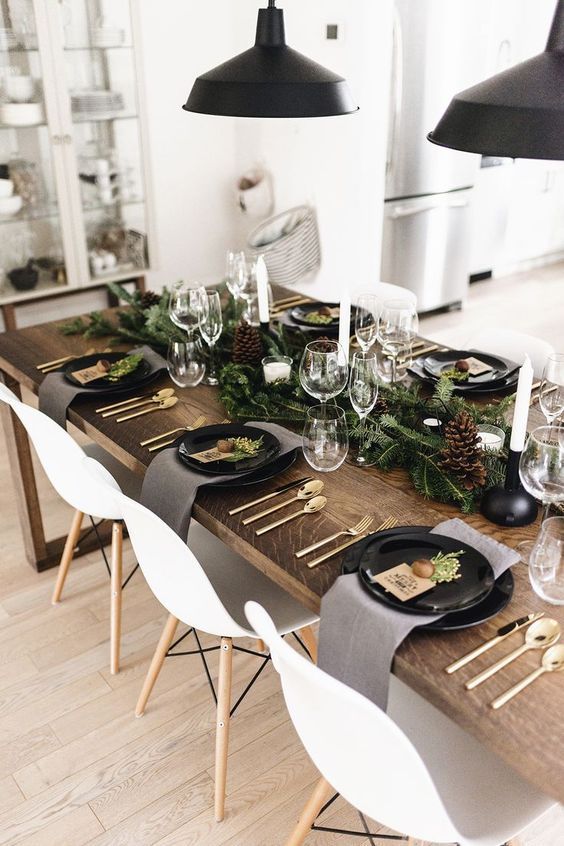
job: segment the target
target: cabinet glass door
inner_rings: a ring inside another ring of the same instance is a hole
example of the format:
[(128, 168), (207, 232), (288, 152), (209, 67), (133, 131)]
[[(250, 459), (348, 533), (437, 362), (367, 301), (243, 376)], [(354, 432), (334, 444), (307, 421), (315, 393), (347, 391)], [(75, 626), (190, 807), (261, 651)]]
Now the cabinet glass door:
[(147, 225), (135, 58), (129, 4), (128, 0), (64, 0), (61, 6), (66, 77), (78, 174), (91, 279), (115, 278), (133, 274), (148, 267)]
[(61, 153), (53, 144), (47, 121), (42, 81), (42, 62), (38, 47), (38, 38), (32, 0), (0, 0), (0, 301), (11, 300), (23, 292), (46, 291), (67, 284), (67, 273), (61, 233), (60, 205), (56, 182), (54, 157)]

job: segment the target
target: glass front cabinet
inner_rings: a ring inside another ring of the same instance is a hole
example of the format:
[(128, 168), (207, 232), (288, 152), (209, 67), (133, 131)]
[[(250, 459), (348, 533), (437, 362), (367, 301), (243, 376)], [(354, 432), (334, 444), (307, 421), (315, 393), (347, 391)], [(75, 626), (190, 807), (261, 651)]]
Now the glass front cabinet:
[(140, 278), (149, 267), (151, 249), (148, 192), (149, 181), (142, 107), (142, 89), (136, 51), (136, 12), (128, 0), (0, 0), (0, 304), (59, 291), (91, 287), (104, 281)]

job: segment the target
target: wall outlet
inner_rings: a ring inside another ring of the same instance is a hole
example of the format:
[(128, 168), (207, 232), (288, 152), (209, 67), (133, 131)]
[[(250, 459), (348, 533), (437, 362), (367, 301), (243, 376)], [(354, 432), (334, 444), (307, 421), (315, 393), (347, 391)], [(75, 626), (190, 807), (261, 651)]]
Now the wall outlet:
[(329, 41), (336, 41), (340, 42), (344, 41), (345, 28), (343, 22), (339, 21), (328, 23), (325, 26), (325, 39)]

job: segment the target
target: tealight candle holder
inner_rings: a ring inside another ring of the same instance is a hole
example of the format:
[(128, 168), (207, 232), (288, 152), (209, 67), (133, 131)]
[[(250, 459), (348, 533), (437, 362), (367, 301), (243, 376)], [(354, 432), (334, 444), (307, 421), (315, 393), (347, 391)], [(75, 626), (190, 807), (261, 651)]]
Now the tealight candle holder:
[(262, 361), (264, 380), (266, 384), (271, 384), (277, 382), (288, 382), (290, 379), (293, 360), (287, 356), (266, 356)]
[(498, 453), (503, 449), (505, 438), (505, 433), (501, 428), (487, 424), (478, 424), (478, 434), (480, 441), (478, 444), (479, 448), (489, 452)]

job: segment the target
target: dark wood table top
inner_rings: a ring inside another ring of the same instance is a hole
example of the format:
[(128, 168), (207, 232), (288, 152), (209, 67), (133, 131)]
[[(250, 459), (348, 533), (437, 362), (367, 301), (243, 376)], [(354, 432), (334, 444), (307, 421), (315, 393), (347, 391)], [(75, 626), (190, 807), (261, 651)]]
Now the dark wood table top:
[[(561, 713), (564, 702), (564, 675), (546, 676), (496, 713), (489, 706), (490, 701), (539, 664), (539, 653), (529, 653), (473, 692), (464, 691), (463, 682), (522, 641), (520, 633), (453, 676), (446, 675), (444, 667), (495, 633), (499, 626), (532, 611), (541, 610), (564, 625), (564, 609), (541, 602), (530, 587), (525, 565), (514, 567), (516, 590), (510, 605), (496, 619), (472, 629), (448, 633), (412, 633), (396, 653), (393, 670), (396, 675), (484, 743), (533, 784), (564, 803), (564, 724)], [(228, 510), (293, 479), (314, 474), (301, 455), (293, 466), (281, 476), (260, 486), (230, 491), (199, 490), (193, 512), (196, 519), (309, 608), (318, 612), (321, 598), (340, 573), (342, 555), (312, 570), (293, 556), (296, 550), (333, 532), (354, 524), (365, 512), (374, 515), (374, 527), (391, 515), (402, 525), (434, 525), (449, 517), (462, 516), (457, 508), (424, 499), (414, 491), (404, 471), (383, 473), (373, 469), (361, 470), (345, 464), (336, 472), (323, 475), (328, 504), (325, 510), (256, 538), (253, 526), (243, 527), (240, 516), (229, 517)], [(154, 413), (120, 424), (95, 414), (99, 401), (78, 399), (69, 411), (69, 420), (132, 470), (142, 475), (154, 455), (139, 445), (143, 439), (189, 423), (202, 413), (210, 424), (226, 417), (215, 388), (201, 387), (177, 391), (182, 401), (166, 412)], [(62, 336), (56, 322), (0, 334), (0, 369), (37, 394), (42, 377), (35, 364), (93, 347), (104, 348), (106, 339), (90, 340)], [(472, 526), (511, 547), (535, 537), (539, 525), (518, 529), (503, 529), (486, 521), (478, 513), (462, 517)], [(166, 375), (151, 385), (154, 390), (172, 384)]]

